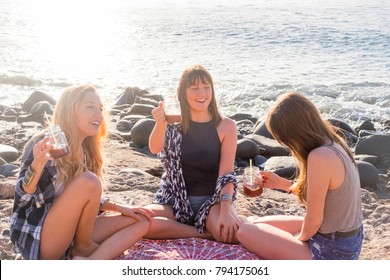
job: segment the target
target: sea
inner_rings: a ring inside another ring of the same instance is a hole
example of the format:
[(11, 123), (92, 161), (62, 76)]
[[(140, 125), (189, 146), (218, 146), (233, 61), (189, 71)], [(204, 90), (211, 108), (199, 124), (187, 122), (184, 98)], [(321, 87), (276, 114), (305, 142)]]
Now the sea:
[(34, 90), (43, 91), (56, 98), (71, 84), (92, 83), (98, 87), (107, 107), (111, 107), (127, 86), (138, 87), (151, 93), (165, 96), (174, 95), (181, 74), (185, 68), (194, 64), (201, 64), (209, 70), (213, 77), (216, 95), (221, 112), (228, 116), (239, 113), (248, 113), (259, 118), (263, 117), (278, 95), (288, 91), (298, 91), (309, 97), (317, 106), (325, 117), (339, 118), (354, 127), (366, 120), (373, 120), (379, 130), (383, 121), (390, 120), (390, 0), (313, 0), (309, 1), (297, 0), (119, 0), (0, 0), (0, 104), (12, 106), (23, 103)]

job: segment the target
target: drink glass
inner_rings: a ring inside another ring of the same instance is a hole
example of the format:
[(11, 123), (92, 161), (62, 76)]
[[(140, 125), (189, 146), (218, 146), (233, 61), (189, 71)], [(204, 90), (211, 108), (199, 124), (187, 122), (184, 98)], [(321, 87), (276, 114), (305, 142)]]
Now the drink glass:
[(58, 158), (62, 157), (68, 154), (69, 152), (69, 147), (65, 136), (63, 132), (60, 127), (61, 126), (55, 125), (50, 127), (49, 128), (45, 133), (45, 137), (47, 137), (52, 147), (49, 151), (50, 156), (55, 159)]
[(175, 98), (174, 98), (167, 100), (164, 104), (165, 117), (168, 123), (174, 124), (175, 123), (180, 123), (182, 119), (180, 105), (179, 101)]
[(263, 191), (262, 182), (262, 177), (261, 177), (259, 168), (255, 166), (251, 166), (253, 167), (246, 167), (243, 174), (242, 181), (243, 192), (245, 196), (251, 197), (255, 197), (261, 195)]

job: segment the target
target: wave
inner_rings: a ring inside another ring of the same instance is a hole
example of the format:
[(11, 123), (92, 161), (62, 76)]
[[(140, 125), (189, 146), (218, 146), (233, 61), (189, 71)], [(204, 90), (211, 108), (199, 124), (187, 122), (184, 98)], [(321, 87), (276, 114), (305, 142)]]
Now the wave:
[(5, 84), (19, 86), (36, 86), (41, 85), (44, 83), (40, 80), (31, 78), (24, 76), (11, 76), (4, 74), (2, 75), (0, 75), (0, 84)]

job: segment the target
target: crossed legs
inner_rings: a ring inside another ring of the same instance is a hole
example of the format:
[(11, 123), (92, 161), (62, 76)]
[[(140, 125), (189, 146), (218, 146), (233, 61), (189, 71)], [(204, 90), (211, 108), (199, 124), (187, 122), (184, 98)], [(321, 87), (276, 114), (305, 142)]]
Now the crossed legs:
[(106, 216), (97, 217), (99, 207), (102, 188), (99, 178), (94, 174), (90, 172), (85, 172), (73, 180), (65, 189), (52, 206), (45, 219), (42, 228), (40, 246), (40, 259), (60, 259), (63, 255), (74, 239), (75, 243), (72, 251), (72, 255), (86, 258), (103, 259), (111, 259), (117, 256), (127, 248), (136, 242), (148, 231), (149, 223), (147, 220), (139, 222), (132, 218), (120, 215)]

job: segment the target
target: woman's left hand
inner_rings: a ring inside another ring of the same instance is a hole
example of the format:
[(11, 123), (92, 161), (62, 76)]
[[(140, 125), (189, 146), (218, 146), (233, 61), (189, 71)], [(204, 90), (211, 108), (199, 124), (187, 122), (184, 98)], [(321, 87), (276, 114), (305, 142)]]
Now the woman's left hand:
[(126, 216), (131, 217), (139, 221), (143, 219), (142, 218), (141, 216), (143, 216), (149, 220), (150, 220), (157, 215), (151, 210), (146, 208), (141, 207), (137, 207), (127, 206), (125, 207), (121, 207), (120, 211), (119, 211), (122, 215)]

